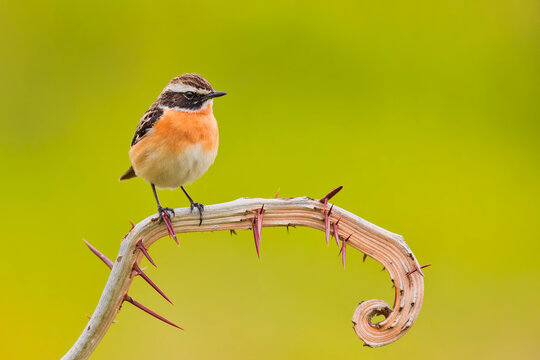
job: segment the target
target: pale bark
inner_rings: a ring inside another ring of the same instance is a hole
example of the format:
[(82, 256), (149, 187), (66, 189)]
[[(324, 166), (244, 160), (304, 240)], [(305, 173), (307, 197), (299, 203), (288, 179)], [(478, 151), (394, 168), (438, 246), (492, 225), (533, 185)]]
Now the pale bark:
[[(367, 346), (374, 347), (385, 345), (399, 339), (411, 327), (418, 315), (422, 306), (424, 283), (420, 270), (407, 277), (407, 273), (419, 268), (418, 262), (402, 237), (379, 227), (334, 205), (330, 215), (330, 228), (333, 234), (334, 224), (340, 219), (338, 225), (338, 233), (341, 242), (351, 235), (346, 243), (349, 249), (354, 248), (381, 263), (389, 273), (395, 288), (395, 298), (393, 308), (381, 300), (369, 300), (360, 303), (353, 315), (354, 330), (358, 336)], [(264, 204), (262, 227), (287, 226), (304, 226), (325, 231), (325, 207), (320, 201), (306, 197), (297, 198), (279, 199), (243, 198), (227, 203), (205, 206), (203, 223), (199, 227), (199, 215), (197, 211), (191, 213), (189, 208), (175, 209), (176, 215), (171, 220), (177, 234), (226, 230), (247, 230), (252, 228), (254, 219)], [(157, 240), (167, 235), (166, 225), (157, 223), (154, 215), (138, 223), (126, 236), (122, 242), (111, 272), (95, 311), (77, 341), (62, 359), (87, 359), (95, 349), (114, 320), (126, 296), (134, 276), (134, 264), (138, 264), (143, 256), (136, 244), (140, 239), (147, 249)], [(384, 314), (386, 319), (376, 324), (371, 324), (371, 318), (378, 314)]]

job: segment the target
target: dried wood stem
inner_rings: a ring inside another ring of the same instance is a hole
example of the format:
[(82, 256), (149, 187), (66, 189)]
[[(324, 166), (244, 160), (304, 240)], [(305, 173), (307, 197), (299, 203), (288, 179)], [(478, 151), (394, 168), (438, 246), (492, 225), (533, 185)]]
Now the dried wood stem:
[[(176, 233), (220, 231), (252, 230), (259, 246), (262, 227), (291, 226), (305, 226), (323, 231), (327, 240), (331, 228), (335, 239), (342, 239), (343, 265), (346, 246), (354, 248), (381, 263), (388, 271), (395, 288), (395, 298), (393, 307), (381, 300), (371, 300), (360, 302), (352, 318), (356, 335), (370, 347), (382, 346), (399, 339), (412, 325), (419, 314), (423, 298), (424, 284), (419, 265), (412, 252), (401, 236), (381, 228), (337, 206), (327, 208), (329, 199), (342, 188), (337, 188), (320, 200), (306, 197), (273, 199), (245, 198), (226, 203), (205, 206), (204, 221), (199, 227), (199, 212), (191, 213), (189, 208), (175, 209), (176, 214), (170, 224)], [(147, 250), (154, 242), (170, 233), (169, 224), (159, 224), (155, 214), (137, 224), (124, 238), (114, 264), (96, 249), (87, 243), (89, 248), (112, 269), (98, 304), (83, 332), (73, 346), (62, 359), (66, 360), (87, 359), (95, 349), (114, 320), (124, 301), (128, 301), (143, 310), (174, 326), (178, 326), (155, 313), (129, 297), (128, 292), (133, 278), (142, 272), (139, 268), (139, 263), (144, 256), (148, 256)], [(385, 315), (385, 320), (372, 325), (371, 320), (375, 315)]]

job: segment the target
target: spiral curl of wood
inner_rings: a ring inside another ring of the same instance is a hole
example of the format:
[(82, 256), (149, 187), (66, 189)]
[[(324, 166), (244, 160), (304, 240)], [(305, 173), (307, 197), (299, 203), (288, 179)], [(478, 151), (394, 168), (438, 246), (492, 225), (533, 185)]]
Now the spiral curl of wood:
[[(352, 247), (381, 263), (389, 273), (395, 288), (395, 297), (393, 307), (381, 300), (369, 300), (360, 303), (353, 314), (354, 331), (366, 346), (373, 347), (383, 346), (397, 340), (408, 331), (419, 314), (422, 305), (424, 285), (421, 269), (414, 255), (401, 236), (390, 232), (373, 224), (345, 210), (333, 205), (330, 212), (327, 202), (305, 197), (275, 199), (245, 198), (226, 203), (205, 206), (203, 223), (199, 227), (199, 216), (197, 212), (191, 213), (189, 208), (175, 209), (176, 216), (172, 220), (172, 224), (177, 234), (193, 232), (201, 232), (231, 230), (259, 230), (260, 238), (260, 227), (293, 226), (304, 226), (318, 229), (325, 232), (338, 230), (338, 239), (347, 247)], [(123, 239), (118, 256), (112, 265), (112, 270), (96, 309), (78, 340), (62, 359), (87, 359), (97, 346), (114, 320), (124, 301), (134, 301), (127, 293), (143, 255), (139, 241), (147, 249), (156, 241), (167, 234), (166, 225), (157, 223), (155, 215), (138, 223)], [(384, 315), (386, 319), (372, 325), (372, 318), (376, 315)]]

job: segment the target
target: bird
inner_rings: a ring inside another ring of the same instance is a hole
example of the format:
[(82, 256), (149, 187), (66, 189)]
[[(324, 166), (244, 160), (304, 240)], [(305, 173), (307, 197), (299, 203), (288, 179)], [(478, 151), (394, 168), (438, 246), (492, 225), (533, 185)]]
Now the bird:
[(227, 94), (222, 91), (215, 91), (207, 80), (197, 73), (187, 73), (173, 78), (165, 87), (156, 100), (142, 116), (132, 138), (129, 154), (131, 167), (120, 177), (120, 181), (138, 177), (150, 183), (157, 205), (160, 222), (165, 221), (172, 236), (176, 240), (170, 221), (175, 209), (161, 206), (156, 189), (173, 189), (181, 188), (190, 202), (191, 213), (196, 207), (199, 212), (199, 226), (202, 225), (204, 206), (194, 201), (183, 186), (190, 184), (202, 176), (214, 162), (218, 151), (219, 138), (218, 125), (213, 113), (213, 99)]

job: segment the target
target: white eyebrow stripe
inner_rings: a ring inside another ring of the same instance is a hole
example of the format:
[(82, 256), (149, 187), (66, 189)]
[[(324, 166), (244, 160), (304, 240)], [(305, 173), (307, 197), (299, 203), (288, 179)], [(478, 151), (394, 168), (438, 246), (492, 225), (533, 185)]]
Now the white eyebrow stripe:
[(191, 109), (178, 107), (170, 107), (163, 105), (157, 105), (157, 107), (163, 110), (171, 110), (184, 112), (193, 113), (199, 112), (204, 110), (209, 102), (213, 105), (213, 99), (209, 99), (209, 100), (204, 101), (200, 108), (195, 109)]
[(165, 87), (164, 91), (181, 92), (186, 92), (190, 91), (202, 94), (208, 94), (212, 92), (210, 90), (198, 89), (192, 86), (183, 84), (181, 83), (177, 83), (175, 84), (170, 84)]

